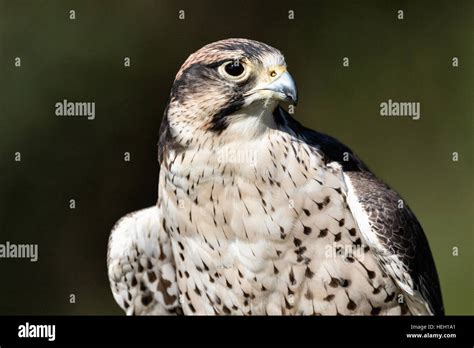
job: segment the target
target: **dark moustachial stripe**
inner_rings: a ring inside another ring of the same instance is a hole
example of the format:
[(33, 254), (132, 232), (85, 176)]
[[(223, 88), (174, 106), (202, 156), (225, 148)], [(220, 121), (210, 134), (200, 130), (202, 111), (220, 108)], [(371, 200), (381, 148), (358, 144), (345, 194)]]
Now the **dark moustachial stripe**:
[(228, 90), (226, 94), (227, 95), (233, 96), (231, 100), (226, 103), (224, 108), (223, 108), (213, 115), (212, 114), (209, 130), (213, 131), (219, 134), (227, 128), (229, 123), (227, 117), (228, 116), (236, 112), (242, 108), (244, 104), (244, 99), (243, 94), (254, 87), (256, 79), (254, 75), (250, 75), (249, 78), (242, 82), (235, 85)]
[(232, 102), (222, 109), (219, 112), (212, 116), (212, 120), (208, 129), (219, 134), (223, 131), (228, 127), (228, 121), (227, 116), (237, 111), (242, 107), (243, 103), (243, 99), (239, 99), (233, 102)]
[(252, 75), (243, 82), (232, 85), (223, 85), (220, 83), (221, 77), (217, 70), (220, 65), (228, 61), (228, 59), (206, 64), (196, 63), (191, 65), (183, 71), (179, 79), (174, 82), (171, 93), (171, 98), (178, 101), (185, 101), (188, 96), (193, 96), (200, 93), (206, 93), (202, 81), (207, 81), (207, 85), (210, 91), (214, 87), (220, 90), (221, 96), (228, 96), (229, 100), (223, 100), (224, 107), (217, 111), (214, 115), (210, 115), (210, 120), (208, 130), (215, 132), (219, 134), (227, 128), (228, 124), (227, 116), (238, 111), (244, 104), (243, 94), (254, 86), (256, 78)]
[[(208, 130), (220, 134), (228, 127), (229, 123), (228, 116), (236, 112), (244, 106), (244, 93), (254, 87), (256, 79), (256, 75), (250, 74), (249, 78), (239, 83), (230, 84), (226, 83), (222, 83), (222, 78), (218, 71), (219, 67), (231, 59), (220, 58), (212, 62), (198, 61), (186, 67), (174, 82), (171, 91), (171, 99), (180, 102), (186, 102), (187, 98), (193, 97), (211, 92), (219, 91), (219, 98), (223, 100), (221, 103), (222, 107), (209, 116)], [(265, 44), (251, 41), (231, 40), (224, 42), (219, 42), (208, 47), (209, 50), (222, 51), (242, 52), (241, 57), (233, 57), (233, 59), (241, 59), (245, 57), (258, 60), (263, 56), (267, 54), (276, 54), (277, 50)]]

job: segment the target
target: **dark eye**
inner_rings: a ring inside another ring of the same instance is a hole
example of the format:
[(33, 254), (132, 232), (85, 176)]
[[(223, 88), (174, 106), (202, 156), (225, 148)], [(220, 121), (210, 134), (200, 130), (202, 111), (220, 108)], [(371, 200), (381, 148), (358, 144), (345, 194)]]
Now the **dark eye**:
[(242, 74), (244, 71), (244, 66), (238, 61), (233, 61), (225, 65), (225, 69), (226, 73), (232, 76), (236, 77), (242, 75)]

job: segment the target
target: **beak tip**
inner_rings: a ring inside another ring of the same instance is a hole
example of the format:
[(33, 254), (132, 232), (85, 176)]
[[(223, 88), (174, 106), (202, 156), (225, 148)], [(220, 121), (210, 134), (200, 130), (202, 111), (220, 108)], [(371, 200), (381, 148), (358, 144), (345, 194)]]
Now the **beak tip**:
[(291, 101), (294, 106), (297, 106), (298, 102), (298, 95), (295, 93), (291, 95), (290, 96)]
[(267, 90), (272, 91), (277, 93), (277, 99), (284, 101), (289, 102), (295, 106), (297, 105), (298, 99), (298, 95), (295, 81), (289, 73), (286, 71), (282, 74), (275, 80), (271, 83), (265, 86), (262, 90)]
[(295, 81), (294, 80), (291, 75), (287, 72), (286, 71), (283, 77), (282, 75), (282, 87), (281, 92), (286, 96), (286, 100), (296, 106), (298, 101), (298, 94)]
[(285, 94), (287, 101), (288, 101), (295, 106), (297, 105), (298, 101), (298, 96), (296, 90), (292, 89), (287, 89), (282, 92)]

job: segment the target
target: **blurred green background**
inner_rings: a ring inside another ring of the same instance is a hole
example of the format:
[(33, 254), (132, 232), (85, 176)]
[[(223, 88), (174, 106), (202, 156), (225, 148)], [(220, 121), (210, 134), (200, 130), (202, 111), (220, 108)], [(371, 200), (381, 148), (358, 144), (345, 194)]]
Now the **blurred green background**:
[[(335, 136), (353, 149), (381, 177), (401, 194), (417, 215), (429, 239), (440, 277), (447, 314), (474, 314), (473, 232), (473, 71), (474, 1), (283, 1), (87, 1), (0, 1), (0, 243), (39, 243), (39, 262), (0, 258), (0, 314), (122, 314), (112, 298), (106, 272), (106, 247), (109, 232), (115, 221), (126, 213), (155, 203), (158, 176), (157, 153), (158, 128), (174, 76), (188, 55), (207, 43), (227, 37), (244, 37), (263, 41), (282, 50), (298, 85), (300, 97), (296, 118), (307, 126)], [(379, 115), (379, 104), (389, 99), (421, 102), (421, 119), (415, 122), (409, 118), (384, 118)], [(96, 102), (96, 119), (56, 117), (54, 104), (63, 100)], [(123, 57), (131, 57), (131, 68), (123, 67)], [(342, 68), (342, 57), (350, 57), (350, 67)], [(451, 67), (452, 57), (459, 57), (459, 68)], [(69, 199), (77, 200), (76, 210), (69, 209)], [(14, 67), (14, 57), (21, 57), (22, 67)], [(398, 9), (404, 10), (405, 20), (397, 20)], [(14, 154), (21, 151), (22, 162), (14, 162)], [(131, 162), (124, 162), (123, 153), (131, 152)], [(76, 20), (69, 20), (69, 10), (76, 10)], [(288, 10), (295, 10), (295, 20), (288, 20)], [(452, 162), (452, 152), (459, 152), (459, 162)], [(178, 12), (185, 9), (185, 20), (178, 20)], [(69, 303), (70, 293), (76, 296), (76, 304)], [(453, 247), (459, 247), (459, 256), (453, 256)]]

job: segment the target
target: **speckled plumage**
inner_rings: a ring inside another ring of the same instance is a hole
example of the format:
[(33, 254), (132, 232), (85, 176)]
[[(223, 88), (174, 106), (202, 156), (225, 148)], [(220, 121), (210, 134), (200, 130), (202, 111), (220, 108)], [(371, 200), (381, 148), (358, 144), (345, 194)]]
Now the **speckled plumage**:
[[(267, 45), (250, 40), (230, 39), (211, 44), (191, 55), (178, 72), (160, 130), (159, 152), (160, 172), (157, 205), (120, 220), (111, 234), (108, 262), (110, 283), (116, 300), (128, 314), (205, 314), (276, 315), (285, 314), (323, 315), (442, 314), (443, 308), (437, 275), (428, 245), (418, 221), (396, 193), (376, 178), (350, 150), (335, 139), (303, 127), (278, 105), (280, 100), (296, 99), (296, 90), (286, 71), (284, 58), (279, 51)], [(228, 76), (225, 67), (230, 61), (237, 61), (245, 67), (241, 77)]]

